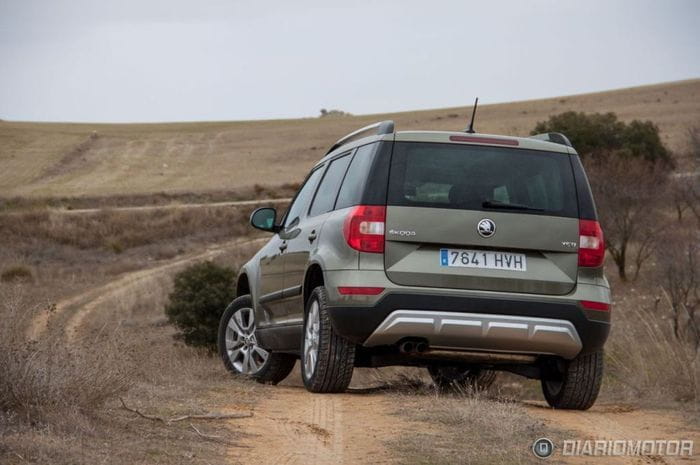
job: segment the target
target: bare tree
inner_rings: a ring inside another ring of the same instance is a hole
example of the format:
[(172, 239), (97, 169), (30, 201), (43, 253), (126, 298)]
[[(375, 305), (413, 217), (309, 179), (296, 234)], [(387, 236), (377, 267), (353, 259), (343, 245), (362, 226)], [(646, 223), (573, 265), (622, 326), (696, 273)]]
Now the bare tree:
[(622, 280), (627, 280), (628, 255), (632, 254), (635, 280), (645, 262), (652, 256), (658, 234), (665, 220), (659, 215), (659, 207), (666, 195), (667, 183), (667, 170), (657, 164), (612, 153), (606, 156), (597, 157), (589, 162), (587, 168), (598, 207), (599, 217), (604, 231), (607, 249), (617, 266), (619, 275)]
[(691, 342), (697, 352), (700, 348), (700, 245), (700, 236), (695, 227), (688, 230), (675, 231), (664, 236), (664, 250), (658, 256), (663, 274), (663, 287), (672, 310), (673, 326), (674, 335), (679, 339)]

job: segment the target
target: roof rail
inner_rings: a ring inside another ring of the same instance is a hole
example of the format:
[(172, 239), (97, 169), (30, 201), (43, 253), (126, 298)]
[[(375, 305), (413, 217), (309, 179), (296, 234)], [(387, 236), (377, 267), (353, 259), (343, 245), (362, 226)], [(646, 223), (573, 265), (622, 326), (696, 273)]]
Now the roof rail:
[(359, 129), (339, 139), (326, 153), (326, 155), (352, 140), (356, 138), (363, 133), (372, 131), (372, 130), (376, 129), (376, 135), (390, 134), (394, 132), (394, 121), (390, 120), (385, 120), (387, 121), (378, 122)]
[(551, 132), (547, 133), (543, 133), (530, 136), (529, 138), (536, 139), (563, 145), (570, 147), (574, 147), (573, 146), (570, 141), (564, 134), (556, 132)]

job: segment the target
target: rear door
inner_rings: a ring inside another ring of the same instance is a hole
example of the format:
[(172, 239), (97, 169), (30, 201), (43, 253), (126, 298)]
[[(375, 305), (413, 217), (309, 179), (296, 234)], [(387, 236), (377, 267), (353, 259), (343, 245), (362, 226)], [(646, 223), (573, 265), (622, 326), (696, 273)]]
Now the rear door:
[(303, 319), (304, 306), (302, 295), (302, 288), (306, 271), (309, 265), (309, 256), (318, 246), (322, 232), (322, 228), (327, 216), (334, 208), (339, 189), (351, 160), (351, 154), (348, 152), (334, 159), (328, 163), (322, 179), (310, 205), (299, 217), (299, 221), (295, 228), (297, 232), (294, 236), (289, 238), (285, 261), (284, 281), (289, 298), (285, 300), (286, 312), (290, 319)]
[(568, 154), (522, 149), (464, 144), (396, 142), (392, 158), (387, 203), (385, 269), (390, 281), (403, 285), (546, 294), (567, 294), (575, 286), (577, 271), (578, 211), (574, 179)]
[[(287, 302), (295, 297), (299, 290), (295, 288), (289, 288), (287, 284), (287, 265), (290, 243), (302, 234), (301, 223), (323, 171), (323, 167), (318, 167), (311, 172), (291, 203), (284, 217), (282, 230), (278, 234), (276, 245), (280, 254), (271, 256), (267, 267), (270, 275), (274, 275), (274, 279), (266, 284), (263, 276), (261, 287), (266, 290), (261, 292), (259, 301), (266, 309), (270, 318), (274, 324), (285, 324), (296, 323), (289, 318)], [(265, 273), (265, 262), (261, 261), (261, 273)]]

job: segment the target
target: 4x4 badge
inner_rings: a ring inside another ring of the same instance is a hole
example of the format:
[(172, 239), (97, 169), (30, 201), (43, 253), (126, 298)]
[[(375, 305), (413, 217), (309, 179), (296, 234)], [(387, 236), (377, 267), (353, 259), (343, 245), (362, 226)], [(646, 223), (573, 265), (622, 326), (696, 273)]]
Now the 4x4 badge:
[(477, 226), (477, 230), (479, 234), (483, 237), (487, 238), (492, 236), (495, 232), (496, 227), (494, 222), (490, 219), (483, 219), (478, 222)]

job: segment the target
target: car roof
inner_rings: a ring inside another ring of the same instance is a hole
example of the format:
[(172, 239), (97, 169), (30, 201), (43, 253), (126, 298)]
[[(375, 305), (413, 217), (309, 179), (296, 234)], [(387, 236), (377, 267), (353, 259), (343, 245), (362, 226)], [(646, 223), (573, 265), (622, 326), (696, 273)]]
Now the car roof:
[(378, 141), (415, 142), (426, 142), (503, 147), (515, 149), (537, 150), (557, 153), (568, 155), (577, 153), (573, 147), (530, 137), (519, 137), (479, 133), (469, 133), (453, 131), (408, 130), (368, 136), (360, 138), (344, 144), (334, 149), (321, 159), (316, 165), (322, 164), (328, 160), (352, 150), (357, 147)]

